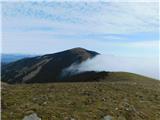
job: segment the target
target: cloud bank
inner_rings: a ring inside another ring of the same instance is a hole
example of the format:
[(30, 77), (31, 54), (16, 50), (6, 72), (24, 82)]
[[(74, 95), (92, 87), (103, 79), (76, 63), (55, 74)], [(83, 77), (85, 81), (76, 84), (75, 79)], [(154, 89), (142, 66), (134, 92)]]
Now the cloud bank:
[(158, 58), (140, 58), (124, 57), (108, 55), (99, 55), (91, 59), (89, 59), (85, 61), (80, 64), (73, 64), (69, 67), (64, 70), (63, 73), (67, 73), (72, 74), (70, 73), (74, 74), (83, 72), (88, 71), (113, 71), (117, 72), (119, 71), (130, 72), (146, 76), (153, 78), (160, 79), (160, 75), (158, 63)]

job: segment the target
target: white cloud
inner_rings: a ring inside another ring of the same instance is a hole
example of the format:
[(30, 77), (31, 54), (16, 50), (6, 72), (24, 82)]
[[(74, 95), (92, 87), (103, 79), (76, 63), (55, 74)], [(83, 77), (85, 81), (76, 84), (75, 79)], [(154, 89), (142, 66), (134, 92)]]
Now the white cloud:
[[(63, 2), (58, 3), (54, 2), (49, 3), (45, 2), (41, 2), (33, 4), (34, 3), (29, 2), (23, 3), (5, 3), (1, 5), (3, 5), (2, 14), (3, 12), (4, 21), (8, 22), (10, 27), (21, 24), (25, 26), (25, 24), (20, 23), (17, 21), (22, 21), (26, 19), (27, 18), (32, 19), (28, 21), (31, 23), (33, 19), (33, 25), (34, 23), (34, 19), (36, 20), (37, 19), (41, 21), (47, 21), (44, 23), (48, 24), (52, 23), (52, 24), (55, 28), (59, 28), (63, 30), (63, 32), (67, 31), (68, 30), (74, 31), (77, 33), (87, 33), (85, 32), (92, 33), (121, 33), (146, 32), (157, 32), (158, 28), (158, 4), (153, 2), (145, 3), (147, 2), (128, 2), (130, 3), (124, 2), (117, 3), (115, 2), (105, 2), (107, 3), (101, 2), (67, 2), (69, 3)], [(13, 18), (14, 15), (17, 19), (16, 24), (12, 24), (12, 21), (10, 21), (10, 17)], [(64, 26), (63, 28), (60, 26)], [(44, 25), (39, 25), (42, 26)]]
[(2, 2), (2, 16), (3, 52), (8, 53), (8, 52), (35, 53), (41, 54), (39, 53), (55, 52), (72, 47), (82, 47), (105, 53), (120, 55), (147, 56), (157, 56), (159, 55), (157, 51), (158, 47), (158, 38), (146, 38), (146, 40), (137, 37), (133, 39), (132, 36), (127, 38), (119, 36), (114, 36), (114, 34), (125, 35), (130, 35), (138, 33), (143, 33), (147, 34), (158, 33), (158, 19), (158, 4), (154, 2), (88, 2), (25, 2)]
[(124, 57), (117, 56), (105, 55), (99, 55), (94, 58), (86, 60), (88, 61), (83, 62), (80, 64), (74, 64), (64, 70), (64, 73), (73, 71), (80, 73), (78, 72), (91, 71), (122, 71), (135, 73), (150, 77), (158, 79), (160, 79), (160, 73), (158, 65), (157, 67), (159, 60), (158, 62), (158, 58), (146, 58), (138, 57), (140, 58)]
[[(159, 41), (157, 40), (149, 40), (145, 41), (137, 40), (136, 41), (128, 42), (129, 41), (124, 42), (126, 41), (122, 42), (117, 42), (117, 46), (121, 46), (131, 48), (136, 48), (134, 49), (139, 48), (143, 48), (148, 49), (153, 48), (158, 49), (159, 47)], [(112, 42), (111, 44), (113, 44)]]

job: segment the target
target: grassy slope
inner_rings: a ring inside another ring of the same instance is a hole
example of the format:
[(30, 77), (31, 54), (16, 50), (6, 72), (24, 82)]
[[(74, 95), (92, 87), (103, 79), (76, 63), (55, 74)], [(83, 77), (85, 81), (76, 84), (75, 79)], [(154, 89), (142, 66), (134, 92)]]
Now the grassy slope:
[[(42, 84), (14, 85), (10, 85), (2, 84), (2, 120), (21, 120), (24, 116), (35, 112), (44, 120), (69, 120), (74, 117), (77, 120), (100, 120), (104, 116), (109, 115), (113, 116), (114, 120), (159, 120), (160, 116), (160, 82), (155, 80), (151, 80), (148, 78), (127, 73), (122, 73), (110, 73), (106, 79), (111, 81), (107, 82), (98, 82), (86, 83), (58, 83)], [(119, 81), (113, 81), (118, 80)]]

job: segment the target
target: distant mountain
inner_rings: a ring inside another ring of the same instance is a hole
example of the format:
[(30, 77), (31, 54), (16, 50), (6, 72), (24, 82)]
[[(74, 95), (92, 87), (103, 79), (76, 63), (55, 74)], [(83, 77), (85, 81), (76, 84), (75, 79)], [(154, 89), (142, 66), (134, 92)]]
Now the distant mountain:
[(87, 50), (82, 48), (75, 48), (68, 50), (57, 53), (44, 55), (30, 58), (26, 58), (19, 60), (15, 62), (10, 63), (2, 67), (2, 81), (9, 83), (38, 83), (55, 82), (59, 82), (63, 79), (61, 79), (61, 74), (63, 70), (64, 69), (68, 67), (74, 63), (80, 63), (90, 58), (92, 58), (99, 54), (99, 53), (92, 51)]
[(90, 58), (90, 59), (94, 57), (99, 54), (99, 53), (81, 48), (74, 48), (72, 49), (52, 54), (50, 54), (28, 58), (24, 58), (20, 60), (6, 64), (2, 65), (2, 81), (5, 82), (13, 84), (16, 83), (38, 83), (59, 82), (86, 82), (113, 81), (123, 81), (146, 80), (153, 80), (153, 79), (139, 75), (131, 73), (121, 72), (111, 72), (101, 71), (103, 72), (90, 71), (78, 73), (77, 74), (67, 73), (64, 77), (62, 74), (66, 68), (73, 64), (79, 64), (84, 61)]
[(19, 54), (1, 54), (1, 61), (2, 65), (5, 64), (19, 60), (23, 58), (33, 57), (33, 55)]

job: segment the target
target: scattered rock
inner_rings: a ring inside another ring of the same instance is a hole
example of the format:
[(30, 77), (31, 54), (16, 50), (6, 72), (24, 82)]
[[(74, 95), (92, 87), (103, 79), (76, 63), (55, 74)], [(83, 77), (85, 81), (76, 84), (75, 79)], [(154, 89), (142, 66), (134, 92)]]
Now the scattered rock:
[(117, 111), (118, 109), (116, 106), (115, 110)]
[(101, 120), (112, 120), (112, 116), (108, 115), (107, 116), (103, 116), (105, 117)]
[(46, 105), (47, 103), (47, 101), (43, 102), (43, 105)]
[(21, 120), (40, 120), (42, 119), (38, 117), (36, 113), (32, 113), (31, 115), (26, 116)]
[(31, 99), (35, 102), (36, 100), (37, 102), (37, 98), (36, 98)]
[(106, 100), (106, 98), (101, 98), (103, 99), (101, 100), (105, 102)]

